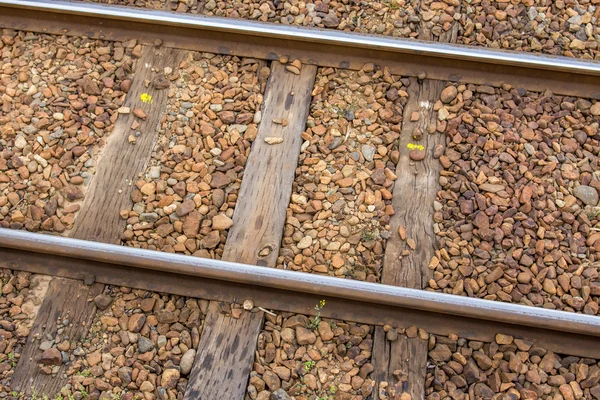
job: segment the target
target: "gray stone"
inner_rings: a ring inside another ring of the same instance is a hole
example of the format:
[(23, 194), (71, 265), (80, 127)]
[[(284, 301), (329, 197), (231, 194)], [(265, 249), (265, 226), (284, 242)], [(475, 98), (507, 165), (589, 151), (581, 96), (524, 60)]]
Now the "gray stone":
[(160, 335), (157, 340), (158, 348), (165, 347), (167, 343), (167, 340), (166, 336), (162, 335)]
[(535, 20), (538, 15), (538, 11), (533, 7), (530, 7), (527, 13), (529, 18), (531, 21)]
[(38, 130), (35, 126), (31, 125), (28, 125), (23, 128), (23, 132), (29, 135), (34, 134), (38, 132)]
[(184, 354), (181, 359), (180, 366), (182, 376), (183, 375), (185, 375), (189, 374), (192, 368), (196, 352), (194, 349), (188, 349)]
[(53, 346), (54, 342), (53, 339), (52, 341), (45, 341), (40, 344), (39, 349), (43, 351), (47, 350)]
[(205, 9), (209, 10), (210, 11), (214, 10), (216, 7), (216, 2), (213, 0), (209, 0), (205, 5)]
[(358, 152), (351, 152), (349, 155), (349, 156), (352, 160), (357, 161), (360, 159), (360, 156)]
[(145, 353), (150, 351), (155, 348), (154, 347), (154, 343), (150, 340), (148, 338), (141, 336), (138, 342), (138, 349), (141, 353)]
[(336, 28), (340, 23), (340, 21), (335, 12), (330, 12), (322, 19), (322, 23), (328, 28)]
[(159, 215), (157, 213), (153, 212), (151, 213), (141, 213), (139, 219), (140, 217), (140, 221), (145, 222), (155, 222), (159, 219)]
[(80, 357), (78, 356), (82, 356), (86, 354), (84, 350), (80, 347), (77, 347), (73, 352), (74, 355)]
[(104, 310), (108, 308), (111, 304), (113, 300), (112, 297), (106, 294), (98, 294), (94, 299), (94, 303), (95, 303), (97, 308), (101, 310)]
[(88, 286), (90, 286), (95, 283), (95, 276), (93, 275), (87, 274), (89, 275), (85, 275), (84, 280), (84, 284)]
[(132, 368), (124, 366), (118, 369), (118, 377), (120, 378), (124, 385), (128, 385), (132, 380)]
[(157, 390), (158, 395), (160, 400), (168, 400), (168, 395), (166, 389), (162, 387), (158, 387)]
[(363, 145), (361, 149), (361, 151), (364, 157), (367, 161), (373, 161), (373, 159), (375, 152), (376, 149), (374, 147), (367, 145)]
[(575, 15), (567, 20), (568, 23), (571, 24), (577, 25), (581, 25), (583, 18), (581, 15)]
[(591, 186), (580, 185), (573, 190), (573, 195), (587, 205), (596, 206), (599, 200), (599, 196), (597, 190)]
[(531, 144), (527, 143), (525, 143), (524, 146), (525, 149), (528, 154), (532, 156), (533, 155), (535, 154), (535, 150), (533, 146)]
[(285, 391), (284, 389), (280, 388), (278, 389), (272, 393), (271, 392), (270, 400), (290, 400), (291, 398)]

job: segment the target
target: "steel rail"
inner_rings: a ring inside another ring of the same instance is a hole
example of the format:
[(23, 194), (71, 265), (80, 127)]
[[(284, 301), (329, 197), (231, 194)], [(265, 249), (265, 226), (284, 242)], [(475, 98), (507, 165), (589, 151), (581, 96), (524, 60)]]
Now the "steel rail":
[[(122, 274), (126, 280), (117, 280), (117, 284), (128, 284), (150, 290), (147, 286), (148, 282), (166, 279), (160, 287), (168, 292), (181, 290), (177, 287), (192, 281), (201, 295), (227, 300), (245, 295), (244, 286), (259, 288), (249, 295), (258, 297), (257, 305), (261, 302), (296, 312), (305, 312), (321, 298), (327, 298), (332, 305), (323, 315), (342, 316), (348, 319), (381, 324), (406, 319), (410, 322), (412, 313), (420, 317), (431, 332), (442, 331), (447, 334), (456, 329), (474, 338), (489, 337), (496, 332), (516, 332), (517, 336), (526, 337), (570, 354), (590, 355), (590, 349), (581, 349), (580, 344), (597, 341), (600, 336), (600, 317), (419, 290), (276, 269), (134, 248), (0, 228), (0, 266), (11, 268), (78, 278), (92, 274), (111, 283), (110, 274)], [(219, 282), (218, 291), (229, 291), (226, 297), (198, 287), (214, 281)], [(163, 274), (150, 276), (143, 282), (138, 281), (135, 274), (140, 271)], [(176, 287), (163, 286), (170, 276), (181, 276)], [(349, 308), (336, 313), (335, 307)], [(103, 273), (106, 265), (113, 268)], [(566, 336), (573, 344), (564, 343)], [(600, 349), (593, 353), (600, 358)], [(277, 293), (278, 300), (271, 299)], [(477, 333), (478, 328), (486, 333)]]
[(329, 30), (266, 23), (237, 19), (210, 17), (163, 11), (79, 2), (27, 0), (0, 0), (0, 25), (8, 28), (69, 35), (83, 35), (114, 40), (137, 38), (141, 43), (152, 44), (159, 40), (165, 46), (277, 60), (280, 56), (291, 56), (310, 64), (358, 69), (367, 62), (372, 61), (389, 68), (396, 73), (413, 76), (426, 72), (427, 78), (495, 85), (509, 83), (534, 90), (551, 90), (558, 94), (567, 94), (600, 99), (600, 63), (594, 61), (489, 49)]
[(500, 64), (595, 75), (600, 76), (600, 63), (584, 60), (575, 60), (564, 57), (491, 50), (469, 46), (463, 46), (437, 42), (428, 42), (363, 34), (351, 34), (341, 31), (273, 24), (247, 20), (186, 14), (166, 11), (114, 6), (95, 3), (37, 0), (0, 0), (0, 4), (49, 12), (58, 12), (84, 16), (91, 16), (114, 19), (127, 22), (151, 22), (158, 25), (190, 27), (198, 29), (208, 29), (218, 32), (231, 32), (254, 36), (303, 41), (315, 44), (332, 44), (367, 49), (373, 48), (407, 54), (427, 54), (431, 56), (459, 60), (468, 60), (486, 63), (491, 62)]

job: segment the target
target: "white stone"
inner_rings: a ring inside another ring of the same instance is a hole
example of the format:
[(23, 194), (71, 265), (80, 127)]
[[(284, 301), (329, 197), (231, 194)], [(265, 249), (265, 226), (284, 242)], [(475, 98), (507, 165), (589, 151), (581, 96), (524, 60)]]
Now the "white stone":
[(309, 236), (305, 236), (299, 241), (297, 245), (298, 249), (302, 250), (307, 248), (311, 246), (312, 244), (312, 238)]
[(16, 147), (19, 149), (23, 149), (27, 144), (27, 143), (26, 139), (22, 136), (21, 137), (20, 135), (16, 137), (15, 143), (15, 147)]
[(41, 166), (45, 168), (47, 165), (48, 167), (48, 163), (44, 158), (37, 154), (36, 153), (33, 157)]
[(149, 172), (149, 177), (152, 179), (156, 179), (160, 178), (161, 168), (160, 166), (151, 166)]

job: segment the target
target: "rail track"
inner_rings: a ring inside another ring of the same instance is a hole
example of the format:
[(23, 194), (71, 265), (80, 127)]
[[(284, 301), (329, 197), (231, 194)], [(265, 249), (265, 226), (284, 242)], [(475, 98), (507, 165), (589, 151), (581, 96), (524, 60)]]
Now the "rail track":
[(13, 398), (306, 399), (468, 399), (600, 398), (599, 237), (598, 178), (600, 66), (597, 62), (455, 46), (456, 28), (441, 34), (436, 43), (85, 3), (0, 0), (0, 55), (0, 267), (4, 268), (0, 315), (0, 396)]

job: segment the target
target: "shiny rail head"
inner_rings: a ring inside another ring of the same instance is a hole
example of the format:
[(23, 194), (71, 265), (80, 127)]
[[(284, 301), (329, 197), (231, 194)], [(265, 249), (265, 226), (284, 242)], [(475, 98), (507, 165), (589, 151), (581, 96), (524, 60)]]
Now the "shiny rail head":
[(38, 253), (62, 257), (131, 267), (199, 277), (317, 295), (365, 302), (374, 304), (408, 308), (449, 315), (500, 322), (509, 324), (600, 336), (600, 317), (461, 296), (318, 275), (202, 258), (68, 238), (37, 233), (0, 228), (0, 248), (7, 248), (21, 251)]
[(523, 53), (505, 50), (493, 50), (472, 46), (448, 44), (410, 39), (398, 38), (317, 28), (308, 28), (238, 19), (187, 14), (168, 11), (143, 9), (123, 6), (67, 1), (27, 0), (0, 0), (0, 6), (44, 11), (55, 13), (91, 16), (100, 18), (139, 22), (156, 25), (184, 27), (219, 32), (226, 32), (275, 39), (281, 39), (354, 48), (358, 53), (362, 48), (404, 54), (411, 54), (446, 59), (470, 61), (544, 70), (568, 72), (586, 75), (600, 76), (600, 61), (576, 59), (561, 56)]

